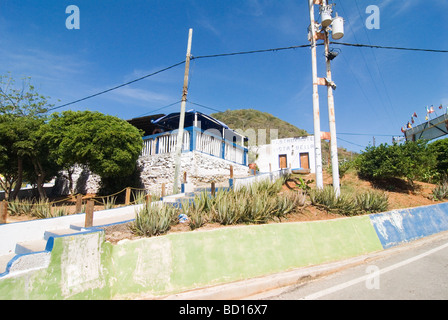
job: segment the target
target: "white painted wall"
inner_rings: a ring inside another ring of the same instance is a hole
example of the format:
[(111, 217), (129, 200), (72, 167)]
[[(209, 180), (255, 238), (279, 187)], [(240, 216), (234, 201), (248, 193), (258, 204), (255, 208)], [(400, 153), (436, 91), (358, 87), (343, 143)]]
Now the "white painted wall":
[(310, 172), (315, 173), (314, 136), (309, 136), (306, 137), (279, 139), (272, 140), (270, 145), (255, 146), (250, 148), (250, 151), (258, 155), (256, 162), (260, 171), (261, 172), (280, 171), (280, 163), (279, 159), (280, 155), (286, 155), (287, 159), (287, 167), (292, 169), (301, 168), (303, 167), (300, 161), (300, 153), (308, 153), (309, 159)]

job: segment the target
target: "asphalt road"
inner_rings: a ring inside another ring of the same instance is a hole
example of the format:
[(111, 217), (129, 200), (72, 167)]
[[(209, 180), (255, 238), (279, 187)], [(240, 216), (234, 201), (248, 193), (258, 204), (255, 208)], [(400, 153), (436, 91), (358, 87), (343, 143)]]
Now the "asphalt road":
[(367, 259), (365, 263), (325, 276), (296, 285), (266, 293), (257, 298), (263, 300), (298, 300), (302, 299), (319, 300), (448, 300), (448, 232), (439, 234), (385, 251), (384, 254)]

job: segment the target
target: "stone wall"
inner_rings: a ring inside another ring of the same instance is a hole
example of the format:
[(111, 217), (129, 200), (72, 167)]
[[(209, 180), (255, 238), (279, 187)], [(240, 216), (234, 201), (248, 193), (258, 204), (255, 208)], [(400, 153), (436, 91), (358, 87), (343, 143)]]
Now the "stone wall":
[[(181, 167), (179, 179), (183, 179), (184, 172), (187, 172), (187, 182), (199, 186), (209, 184), (213, 181), (219, 184), (227, 183), (230, 176), (230, 166), (232, 165), (234, 169), (234, 178), (249, 176), (249, 171), (248, 167), (205, 154), (197, 151), (192, 152), (182, 153), (181, 162)], [(138, 161), (138, 165), (140, 173), (140, 178), (143, 185), (151, 194), (159, 195), (161, 192), (162, 184), (165, 183), (167, 194), (172, 193), (175, 167), (174, 160), (174, 153), (169, 154), (162, 154), (150, 156), (140, 157)], [(76, 193), (97, 193), (100, 185), (100, 177), (91, 173), (88, 169), (84, 169), (77, 167), (73, 175)], [(68, 181), (61, 175), (57, 180), (53, 193), (64, 195), (69, 194)]]
[[(248, 167), (231, 162), (196, 151), (193, 152), (183, 153), (181, 159), (180, 179), (182, 179), (185, 171), (187, 174), (187, 182), (199, 186), (208, 184), (212, 182), (221, 183), (227, 183), (230, 176), (230, 166), (232, 165), (234, 169), (234, 178), (248, 176)], [(173, 186), (175, 166), (174, 161), (174, 154), (162, 154), (144, 157), (139, 158), (139, 164), (142, 168), (141, 177), (143, 183), (146, 189), (157, 194), (161, 193), (161, 187), (162, 183), (166, 183), (166, 189), (168, 193), (172, 190)]]

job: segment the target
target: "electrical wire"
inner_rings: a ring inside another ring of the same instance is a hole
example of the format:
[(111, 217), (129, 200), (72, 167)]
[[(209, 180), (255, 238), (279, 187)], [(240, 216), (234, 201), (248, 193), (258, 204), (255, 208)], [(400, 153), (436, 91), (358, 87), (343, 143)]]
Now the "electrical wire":
[(367, 48), (386, 49), (395, 50), (414, 51), (421, 52), (442, 53), (448, 53), (448, 50), (434, 49), (414, 48), (401, 47), (387, 46), (372, 45), (360, 44), (355, 44), (340, 42), (336, 42), (332, 41), (331, 44), (332, 44), (355, 47)]
[[(182, 61), (168, 67), (161, 69), (157, 71), (133, 80), (111, 88), (85, 97), (65, 104), (50, 108), (46, 111), (52, 111), (87, 100), (88, 99), (104, 94), (123, 87), (137, 82), (158, 74), (184, 64), (186, 61)], [(273, 52), (303, 48), (311, 47), (310, 43), (305, 45), (301, 45), (266, 49), (225, 53), (209, 55), (192, 56), (190, 60), (201, 59), (223, 57), (251, 54), (260, 53)], [(384, 46), (371, 45), (359, 44), (354, 44), (339, 42), (330, 42), (330, 44), (343, 45), (341, 46), (364, 47), (383, 49), (403, 50), (412, 51), (433, 52), (444, 53), (448, 53), (448, 50), (425, 49), (413, 48), (392, 47)], [(323, 43), (319, 43), (318, 46), (324, 45)]]
[(165, 109), (180, 103), (183, 100), (179, 100), (175, 102), (165, 106), (155, 109), (145, 113), (138, 116), (137, 117), (137, 118), (142, 117), (149, 114)]
[[(310, 46), (312, 45), (309, 44), (305, 45), (299, 45), (295, 46), (283, 47), (267, 49), (256, 50), (227, 53), (215, 54), (211, 55), (193, 56), (192, 59), (198, 59), (211, 58), (222, 57), (240, 55), (259, 53), (274, 52), (285, 50), (288, 50), (301, 48), (312, 47)], [(320, 44), (318, 45), (322, 45), (324, 44)]]
[(86, 100), (103, 94), (120, 88), (131, 84), (142, 80), (155, 75), (176, 67), (185, 63), (185, 61), (182, 61), (175, 64), (157, 71), (128, 82), (103, 91), (97, 93), (78, 100), (55, 107), (48, 109), (48, 111), (51, 111), (67, 106)]
[(337, 139), (347, 143), (353, 144), (354, 145), (365, 149), (366, 147), (362, 145), (360, 145), (356, 143), (354, 143), (344, 139), (338, 137)]
[(206, 106), (202, 104), (196, 103), (189, 100), (187, 100), (188, 103), (204, 108), (217, 112), (225, 112), (221, 110), (220, 110), (210, 107)]

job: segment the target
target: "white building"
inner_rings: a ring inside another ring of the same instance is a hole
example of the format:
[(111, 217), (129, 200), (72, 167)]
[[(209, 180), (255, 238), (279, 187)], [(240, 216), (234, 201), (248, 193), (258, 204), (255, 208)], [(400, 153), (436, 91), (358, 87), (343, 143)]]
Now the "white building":
[(255, 162), (258, 167), (260, 172), (269, 172), (287, 168), (296, 169), (310, 169), (310, 173), (315, 173), (314, 137), (315, 136), (306, 136), (308, 137), (303, 137), (279, 139), (271, 140), (271, 145), (263, 145), (250, 147), (250, 151), (256, 156)]

